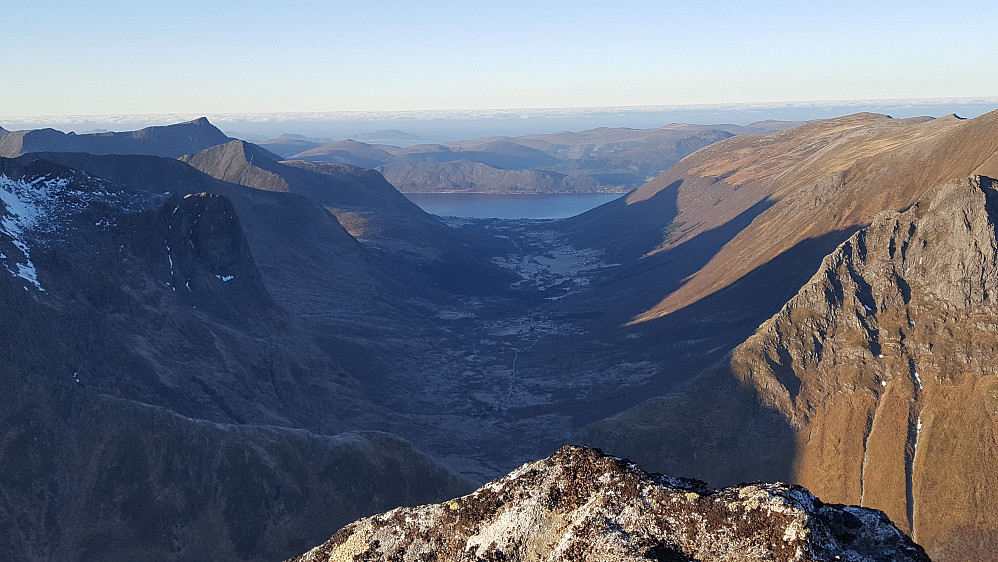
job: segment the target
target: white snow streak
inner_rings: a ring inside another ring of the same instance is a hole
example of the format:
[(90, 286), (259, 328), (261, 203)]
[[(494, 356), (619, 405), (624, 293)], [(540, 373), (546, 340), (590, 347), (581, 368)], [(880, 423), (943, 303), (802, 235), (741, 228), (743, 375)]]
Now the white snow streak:
[[(171, 281), (165, 284), (171, 287), (172, 291), (176, 293), (176, 289), (174, 281), (175, 276), (174, 269), (174, 264), (172, 258), (172, 251), (171, 247), (167, 244), (166, 246), (168, 262), (169, 262), (170, 272)], [(172, 230), (172, 225), (170, 227)]]
[(39, 179), (29, 183), (22, 180), (13, 180), (4, 175), (0, 175), (0, 196), (5, 208), (4, 213), (0, 219), (0, 232), (9, 236), (13, 245), (23, 254), (23, 263), (0, 253), (0, 258), (4, 259), (4, 268), (13, 275), (29, 282), (40, 291), (44, 291), (38, 280), (35, 266), (30, 257), (30, 249), (23, 237), (24, 232), (39, 227), (46, 215), (43, 203), (50, 198), (50, 190), (63, 188), (71, 181), (63, 178), (46, 180)]

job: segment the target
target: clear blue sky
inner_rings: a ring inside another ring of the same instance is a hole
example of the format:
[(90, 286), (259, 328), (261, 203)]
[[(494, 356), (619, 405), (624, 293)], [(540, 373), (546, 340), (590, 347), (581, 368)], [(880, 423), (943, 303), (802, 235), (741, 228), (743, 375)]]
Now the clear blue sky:
[(655, 105), (740, 102), (998, 96), (998, 44), (989, 28), (998, 18), (998, 1), (909, 2), (647, 1), (374, 1), (368, 2), (219, 0), (159, 2), (94, 0), (89, 2), (36, 0), (4, 3), (0, 25), (5, 49), (0, 115), (35, 115), (155, 113), (281, 112)]

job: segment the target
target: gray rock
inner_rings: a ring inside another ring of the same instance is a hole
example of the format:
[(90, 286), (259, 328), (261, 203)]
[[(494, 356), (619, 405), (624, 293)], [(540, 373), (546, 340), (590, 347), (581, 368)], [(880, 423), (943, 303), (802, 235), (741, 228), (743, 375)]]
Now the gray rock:
[(702, 560), (816, 560), (929, 560), (924, 551), (897, 529), (881, 511), (823, 503), (802, 487), (783, 484), (749, 484), (714, 490), (699, 481), (648, 474), (629, 461), (603, 454), (600, 450), (566, 446), (547, 459), (527, 464), (470, 494), (441, 504), (399, 509), (358, 521), (340, 530), (329, 541), (298, 558), (294, 562), (313, 562), (338, 560)]

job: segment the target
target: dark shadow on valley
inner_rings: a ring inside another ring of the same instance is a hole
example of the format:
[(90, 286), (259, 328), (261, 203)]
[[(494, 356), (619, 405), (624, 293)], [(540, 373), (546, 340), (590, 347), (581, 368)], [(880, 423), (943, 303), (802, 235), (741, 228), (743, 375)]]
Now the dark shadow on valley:
[(746, 480), (791, 480), (796, 452), (795, 431), (782, 414), (760, 402), (755, 390), (740, 383), (728, 363), (732, 349), (752, 335), (761, 323), (776, 313), (817, 271), (822, 260), (859, 227), (804, 240), (725, 288), (675, 312), (642, 325), (644, 346), (655, 347), (662, 369), (657, 377), (640, 387), (632, 388), (600, 401), (572, 403), (573, 422), (585, 444), (603, 447), (637, 462), (649, 470), (704, 479), (715, 485), (728, 485)]
[[(623, 341), (622, 345), (639, 346), (654, 356), (663, 367), (657, 376), (644, 385), (601, 396), (599, 400), (579, 402), (572, 408), (575, 425), (579, 427), (628, 408), (650, 397), (667, 393), (696, 376), (725, 357), (734, 347), (744, 341), (768, 318), (777, 312), (819, 268), (822, 259), (859, 228), (831, 232), (819, 237), (804, 240), (721, 290), (670, 314), (626, 329), (640, 334), (639, 338)], [(725, 225), (705, 233), (678, 247), (650, 260), (662, 260), (626, 280), (634, 285), (624, 295), (614, 294), (611, 303), (603, 304), (616, 310), (646, 310), (678, 287), (690, 272), (699, 269), (731, 238), (762, 211), (754, 208)], [(669, 288), (654, 295), (641, 294), (640, 286)], [(608, 281), (609, 286), (621, 281)]]

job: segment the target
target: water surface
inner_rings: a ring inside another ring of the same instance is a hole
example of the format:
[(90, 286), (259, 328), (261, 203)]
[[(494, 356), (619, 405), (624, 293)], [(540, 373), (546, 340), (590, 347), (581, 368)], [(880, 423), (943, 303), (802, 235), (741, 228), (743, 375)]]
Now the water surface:
[(405, 193), (407, 197), (427, 212), (433, 215), (477, 218), (524, 219), (554, 219), (571, 217), (625, 195), (614, 193), (558, 194), (514, 194), (450, 193)]

